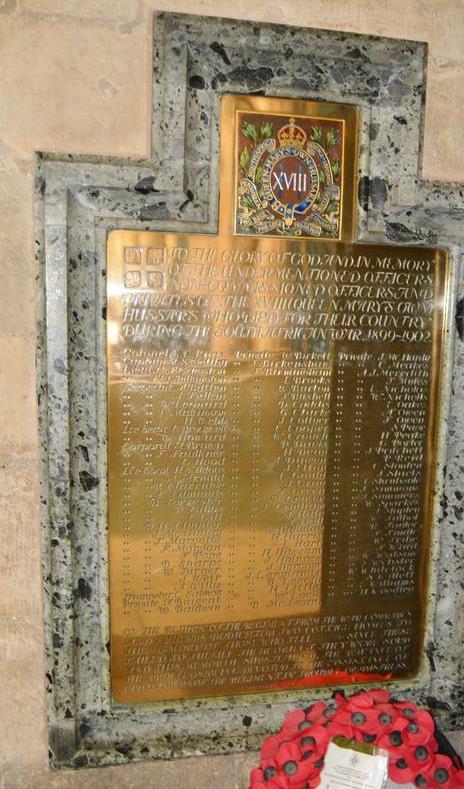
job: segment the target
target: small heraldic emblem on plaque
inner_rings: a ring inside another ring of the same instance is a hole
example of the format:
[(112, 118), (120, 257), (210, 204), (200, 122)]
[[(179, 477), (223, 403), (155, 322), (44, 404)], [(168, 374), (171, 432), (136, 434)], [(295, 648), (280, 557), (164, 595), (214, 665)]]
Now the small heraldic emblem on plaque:
[(237, 177), (236, 182), (236, 233), (243, 234), (337, 239), (341, 238), (343, 190), (343, 170), (345, 127), (345, 119), (291, 114), (287, 115), (255, 112), (237, 112), (236, 124)]

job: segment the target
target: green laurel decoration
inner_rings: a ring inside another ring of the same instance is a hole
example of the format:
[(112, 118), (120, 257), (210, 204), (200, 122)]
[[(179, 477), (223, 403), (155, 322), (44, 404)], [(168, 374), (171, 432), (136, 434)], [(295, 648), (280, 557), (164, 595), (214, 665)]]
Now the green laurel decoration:
[[(244, 178), (248, 176), (252, 151), (263, 141), (270, 138), (274, 135), (274, 124), (268, 121), (263, 121), (259, 128), (253, 123), (244, 120), (241, 130), (242, 135), (249, 140), (250, 145), (245, 145), (241, 150), (239, 156), (239, 163), (241, 172)], [(254, 180), (258, 190), (258, 194), (262, 197), (262, 181), (263, 167), (259, 164), (256, 169)], [(239, 201), (240, 206), (253, 210), (253, 204), (250, 196), (242, 196)]]
[(263, 122), (261, 125), (260, 131), (260, 135), (261, 139), (271, 138), (273, 135), (274, 131), (273, 124), (269, 122)]
[(243, 125), (241, 130), (243, 135), (247, 138), (252, 142), (253, 148), (256, 144), (258, 139), (258, 133), (255, 124), (250, 123), (246, 121), (244, 121)]
[(241, 150), (239, 160), (240, 164), (240, 168), (242, 172), (245, 177), (247, 176), (250, 162), (250, 156), (248, 148), (246, 146)]
[[(310, 139), (323, 147), (329, 159), (333, 176), (335, 182), (338, 178), (341, 171), (341, 166), (339, 158), (336, 155), (332, 160), (330, 157), (330, 149), (336, 146), (340, 140), (339, 130), (336, 128), (332, 128), (327, 131), (324, 143), (324, 135), (321, 127), (316, 126), (311, 128)], [(325, 184), (325, 177), (322, 172), (319, 172), (321, 184)]]
[(336, 145), (339, 141), (339, 134), (338, 129), (334, 128), (333, 129), (329, 129), (326, 136), (326, 149), (327, 149)]

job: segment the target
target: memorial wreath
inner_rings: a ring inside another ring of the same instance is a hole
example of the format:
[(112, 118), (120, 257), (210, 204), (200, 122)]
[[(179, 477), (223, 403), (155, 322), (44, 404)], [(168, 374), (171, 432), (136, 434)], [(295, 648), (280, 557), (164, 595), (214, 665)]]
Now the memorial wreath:
[(430, 712), (412, 703), (393, 699), (388, 691), (381, 689), (357, 692), (348, 698), (343, 692), (336, 692), (333, 697), (336, 704), (331, 705), (319, 700), (304, 709), (298, 709), (288, 714), (279, 732), (265, 740), (260, 753), (260, 766), (251, 772), (250, 789), (311, 789), (318, 786), (328, 744), (334, 737), (342, 737), (358, 743), (367, 743), (389, 752), (389, 779), (400, 784), (410, 783), (418, 787), (464, 787), (464, 771), (462, 762), (438, 728)]

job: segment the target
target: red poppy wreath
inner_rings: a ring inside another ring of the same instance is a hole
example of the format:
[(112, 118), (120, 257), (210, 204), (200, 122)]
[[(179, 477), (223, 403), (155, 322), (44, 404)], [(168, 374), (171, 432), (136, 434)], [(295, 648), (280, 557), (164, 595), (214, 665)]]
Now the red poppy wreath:
[(438, 787), (442, 789), (464, 786), (464, 772), (461, 761), (448, 744), (450, 755), (439, 752), (438, 735), (434, 720), (427, 710), (419, 708), (412, 702), (400, 702), (393, 699), (388, 691), (381, 689), (358, 692), (347, 698), (342, 691), (334, 694), (335, 706), (319, 701), (306, 708), (293, 711), (285, 718), (281, 731), (265, 740), (260, 753), (260, 766), (251, 772), (250, 789), (311, 789), (319, 785), (326, 751), (330, 740), (337, 736), (383, 748), (389, 752), (389, 779), (400, 784), (410, 783), (418, 787)]

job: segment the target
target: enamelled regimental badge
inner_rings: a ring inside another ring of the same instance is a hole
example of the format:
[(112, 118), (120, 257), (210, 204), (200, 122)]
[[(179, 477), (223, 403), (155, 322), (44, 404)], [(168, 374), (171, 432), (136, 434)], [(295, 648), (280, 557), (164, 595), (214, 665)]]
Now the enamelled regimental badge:
[(340, 232), (342, 193), (341, 179), (343, 155), (343, 121), (323, 118), (268, 116), (264, 118), (258, 113), (246, 113), (238, 112), (236, 232), (242, 234), (338, 239)]

